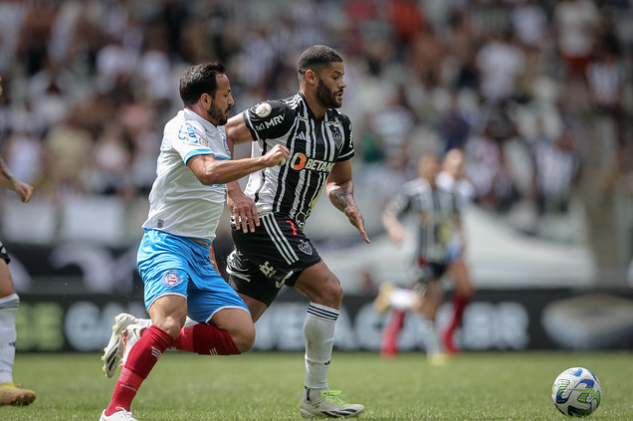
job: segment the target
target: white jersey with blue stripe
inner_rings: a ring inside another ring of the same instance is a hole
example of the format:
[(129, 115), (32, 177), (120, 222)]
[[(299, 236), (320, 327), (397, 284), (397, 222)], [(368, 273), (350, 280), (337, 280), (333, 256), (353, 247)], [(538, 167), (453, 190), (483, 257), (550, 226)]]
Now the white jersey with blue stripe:
[(192, 110), (183, 109), (166, 124), (160, 152), (157, 162), (157, 177), (153, 184), (149, 197), (150, 207), (148, 218), (142, 228), (160, 230), (177, 236), (198, 238), (212, 242), (215, 237), (215, 232), (224, 207), (226, 188), (225, 184), (208, 186), (202, 184), (187, 165), (187, 161), (193, 156), (203, 154), (213, 154), (217, 160), (230, 160), (230, 151), (226, 142), (226, 135), (223, 127), (215, 127)]

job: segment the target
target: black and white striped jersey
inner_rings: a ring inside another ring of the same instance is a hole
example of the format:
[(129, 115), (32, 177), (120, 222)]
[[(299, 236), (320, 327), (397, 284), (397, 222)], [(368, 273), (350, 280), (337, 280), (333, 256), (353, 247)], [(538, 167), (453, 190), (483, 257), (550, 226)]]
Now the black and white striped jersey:
[(349, 118), (335, 109), (328, 109), (323, 119), (317, 120), (309, 108), (302, 94), (299, 93), (287, 99), (263, 102), (243, 112), (244, 120), (253, 137), (252, 156), (261, 156), (278, 143), (290, 149), (290, 157), (285, 165), (267, 168), (251, 174), (245, 192), (254, 201), (261, 215), (272, 212), (287, 215), (302, 229), (324, 187), (327, 178), (336, 163), (349, 159), (354, 155), (351, 124)]
[(416, 227), (416, 233), (414, 253), (416, 257), (422, 257), (426, 262), (445, 263), (449, 260), (449, 248), (452, 239), (458, 228), (456, 222), (459, 215), (459, 207), (456, 195), (452, 192), (442, 188), (432, 189), (427, 179), (417, 178), (404, 184), (401, 191), (397, 195), (388, 205), (389, 210), (402, 219), (406, 215), (411, 216)]

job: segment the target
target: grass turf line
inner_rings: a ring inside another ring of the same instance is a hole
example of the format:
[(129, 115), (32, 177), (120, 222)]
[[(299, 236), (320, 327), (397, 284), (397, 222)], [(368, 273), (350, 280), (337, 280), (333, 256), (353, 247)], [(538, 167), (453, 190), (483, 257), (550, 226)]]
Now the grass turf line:
[[(559, 373), (572, 366), (583, 366), (593, 371), (602, 382), (603, 401), (590, 420), (614, 420), (633, 419), (633, 402), (630, 397), (633, 368), (631, 352), (607, 352), (593, 353), (547, 352), (464, 353), (444, 367), (430, 367), (422, 353), (406, 353), (393, 360), (384, 360), (374, 353), (352, 353), (336, 352), (331, 363), (329, 384), (332, 389), (342, 389), (346, 401), (365, 404), (367, 410), (359, 419), (375, 420), (563, 420), (568, 418), (558, 413), (550, 398), (551, 385)], [(229, 357), (211, 357), (171, 352), (164, 355), (140, 390), (133, 404), (133, 412), (141, 421), (256, 420), (300, 420), (298, 404), (303, 388), (304, 368), (303, 353), (253, 353)], [(37, 392), (37, 400), (29, 407), (0, 407), (0, 420), (63, 420), (96, 421), (107, 404), (116, 380), (106, 378), (100, 368), (102, 363), (97, 354), (17, 354), (14, 379)]]

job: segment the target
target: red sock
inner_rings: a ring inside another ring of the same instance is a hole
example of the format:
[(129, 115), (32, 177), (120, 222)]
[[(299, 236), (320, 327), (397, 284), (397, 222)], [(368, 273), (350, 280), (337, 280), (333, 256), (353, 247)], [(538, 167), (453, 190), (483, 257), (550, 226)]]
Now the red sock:
[(458, 350), (454, 343), (453, 338), (455, 330), (461, 325), (465, 308), (468, 304), (470, 300), (469, 296), (462, 295), (458, 293), (455, 293), (452, 298), (453, 310), (453, 317), (444, 334), (444, 345), (447, 352), (454, 353), (458, 351)]
[(121, 409), (128, 411), (130, 410), (131, 403), (143, 381), (144, 381), (162, 354), (168, 347), (173, 342), (173, 338), (167, 332), (156, 326), (152, 326), (143, 330), (141, 337), (132, 348), (129, 353), (116, 385), (109, 405), (106, 411), (106, 416), (109, 416)]
[(182, 328), (179, 334), (174, 341), (170, 348), (188, 352), (195, 352), (201, 355), (234, 355), (240, 353), (231, 337), (227, 331), (220, 329), (214, 325), (202, 323)]
[(404, 325), (404, 319), (406, 312), (402, 310), (393, 309), (391, 313), (389, 321), (383, 333), (381, 340), (381, 354), (388, 356), (394, 356), (398, 354), (397, 341), (398, 336)]

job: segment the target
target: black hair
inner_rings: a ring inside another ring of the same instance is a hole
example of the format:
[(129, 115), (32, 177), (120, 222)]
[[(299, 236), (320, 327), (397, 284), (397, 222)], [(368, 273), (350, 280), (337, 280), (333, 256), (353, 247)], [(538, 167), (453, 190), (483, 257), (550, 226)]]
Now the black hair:
[(188, 106), (197, 103), (202, 94), (206, 93), (212, 96), (216, 93), (218, 86), (216, 76), (225, 74), (225, 68), (223, 64), (219, 62), (211, 62), (192, 66), (185, 70), (181, 76), (179, 87), (180, 96), (185, 106)]
[(303, 52), (299, 58), (297, 68), (300, 80), (305, 76), (307, 70), (320, 71), (323, 67), (327, 67), (332, 63), (344, 61), (337, 51), (327, 46), (321, 45), (316, 45), (311, 47), (310, 47)]

